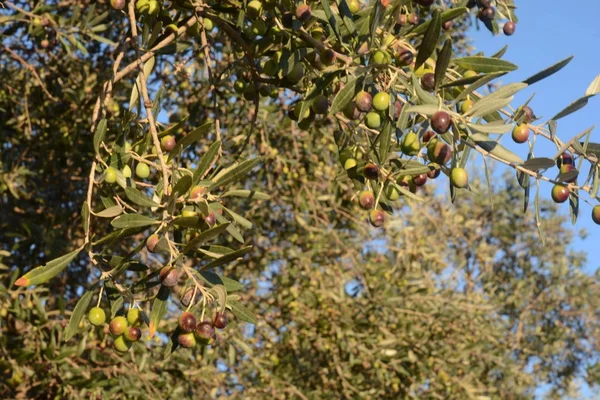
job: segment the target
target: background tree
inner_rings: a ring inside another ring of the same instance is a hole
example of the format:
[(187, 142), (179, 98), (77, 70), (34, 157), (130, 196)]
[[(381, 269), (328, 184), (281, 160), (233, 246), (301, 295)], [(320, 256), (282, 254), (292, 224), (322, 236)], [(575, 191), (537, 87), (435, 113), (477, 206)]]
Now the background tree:
[[(534, 221), (518, 212), (518, 182), (510, 182), (493, 210), (483, 205), (481, 197), (462, 194), (472, 187), (464, 170), (476, 152), (516, 169), (527, 206), (531, 177), (555, 183), (554, 200), (570, 200), (571, 218), (577, 218), (580, 191), (596, 197), (598, 185), (596, 145), (589, 143), (591, 129), (563, 143), (556, 135), (556, 120), (581, 107), (600, 89), (596, 79), (583, 97), (549, 121), (537, 121), (531, 107), (510, 108), (513, 94), (566, 66), (568, 59), (523, 82), (476, 92), (517, 66), (501, 59), (503, 51), (491, 57), (472, 56), (465, 32), (475, 18), (493, 32), (513, 33), (515, 19), (513, 1), (475, 2), (309, 2), (307, 6), (290, 2), (138, 2), (4, 2), (1, 61), (7, 79), (2, 80), (0, 111), (4, 137), (0, 189), (7, 216), (0, 231), (5, 268), (2, 302), (3, 392), (9, 397), (154, 396), (349, 398), (360, 397), (529, 397), (540, 379), (546, 379), (560, 397), (585, 367), (590, 384), (597, 380), (593, 292), (598, 282), (577, 272), (583, 260), (580, 256), (565, 257), (569, 235), (552, 209), (544, 208), (536, 190)], [(142, 340), (85, 315), (97, 303), (112, 320), (140, 309)], [(430, 197), (415, 195), (418, 186), (440, 174), (448, 177), (453, 206)], [(512, 132), (514, 141), (531, 140), (527, 163), (488, 136)], [(558, 150), (551, 158), (532, 158), (536, 138), (552, 140)], [(186, 308), (206, 324), (188, 334), (177, 319)], [(219, 312), (225, 312), (230, 324), (210, 340)], [(576, 174), (589, 164), (589, 174), (580, 186)], [(369, 222), (387, 227), (374, 234), (364, 222)], [(431, 243), (445, 245), (431, 255)], [(523, 248), (535, 256), (523, 261)], [(559, 177), (553, 169), (556, 161), (562, 166)]]

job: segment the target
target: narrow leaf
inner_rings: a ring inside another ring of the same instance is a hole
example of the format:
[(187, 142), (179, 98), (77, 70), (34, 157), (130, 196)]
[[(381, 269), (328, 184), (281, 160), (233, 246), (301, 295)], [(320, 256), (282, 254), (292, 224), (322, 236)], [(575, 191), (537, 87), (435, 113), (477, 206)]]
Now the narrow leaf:
[(352, 101), (354, 97), (358, 79), (353, 77), (346, 82), (344, 86), (338, 93), (334, 99), (329, 112), (332, 115), (342, 110)]
[(469, 56), (453, 60), (459, 67), (478, 72), (487, 73), (515, 71), (518, 67), (514, 64), (501, 59), (493, 58), (489, 58), (481, 56)]
[(148, 217), (143, 215), (133, 214), (126, 214), (121, 216), (120, 216), (111, 221), (111, 225), (116, 228), (128, 228), (141, 227), (153, 225), (157, 224), (160, 222)]
[(524, 80), (523, 82), (530, 85), (548, 77), (559, 71), (567, 65), (573, 59), (573, 55), (543, 70)]
[(587, 89), (585, 93), (586, 96), (592, 96), (600, 93), (600, 75), (598, 75), (590, 85)]
[(209, 187), (210, 190), (222, 186), (228, 185), (239, 181), (245, 178), (250, 171), (261, 161), (261, 157), (257, 157), (257, 158), (246, 160), (241, 163), (235, 168), (222, 176), (215, 182)]
[(237, 197), (260, 200), (267, 200), (271, 198), (271, 196), (265, 193), (251, 190), (231, 190), (224, 193), (221, 197), (228, 197), (232, 196)]
[(75, 307), (72, 313), (67, 326), (64, 332), (64, 340), (65, 342), (69, 340), (73, 337), (77, 330), (81, 321), (84, 317), (85, 313), (88, 308), (93, 296), (94, 292), (91, 288), (80, 298)]
[(217, 159), (221, 144), (221, 141), (216, 141), (210, 146), (208, 150), (201, 159), (193, 174), (193, 185), (197, 184), (206, 174), (207, 172), (216, 160)]
[(48, 263), (43, 266), (38, 267), (30, 271), (18, 279), (14, 284), (17, 286), (22, 286), (37, 285), (46, 282), (54, 277), (67, 267), (72, 260), (78, 255), (82, 248), (80, 248), (65, 255), (48, 262)]
[(128, 199), (137, 205), (145, 207), (159, 207), (159, 204), (155, 202), (147, 196), (140, 191), (134, 188), (130, 187), (125, 187), (125, 194)]
[(94, 134), (93, 140), (93, 144), (95, 152), (98, 155), (100, 152), (100, 146), (105, 136), (107, 129), (107, 121), (106, 119), (102, 119), (98, 124), (98, 125)]
[(152, 308), (150, 316), (149, 329), (149, 335), (151, 339), (155, 334), (158, 329), (160, 323), (163, 319), (167, 311), (168, 299), (170, 292), (169, 288), (161, 285), (160, 289), (152, 304)]
[(415, 70), (419, 69), (425, 62), (433, 53), (437, 46), (438, 41), (441, 33), (441, 27), (442, 25), (441, 14), (439, 11), (435, 11), (432, 17), (419, 49), (416, 59), (414, 69)]
[(451, 37), (445, 41), (445, 42), (443, 47), (438, 56), (435, 69), (435, 90), (437, 91), (443, 81), (449, 64), (451, 59), (452, 53), (452, 47), (453, 43)]
[(258, 321), (252, 312), (240, 303), (236, 301), (229, 299), (228, 305), (231, 309), (232, 313), (239, 319), (246, 322), (257, 325)]
[(551, 119), (555, 121), (568, 115), (582, 108), (586, 105), (587, 105), (589, 98), (593, 96), (590, 95), (580, 98), (569, 105), (553, 117)]

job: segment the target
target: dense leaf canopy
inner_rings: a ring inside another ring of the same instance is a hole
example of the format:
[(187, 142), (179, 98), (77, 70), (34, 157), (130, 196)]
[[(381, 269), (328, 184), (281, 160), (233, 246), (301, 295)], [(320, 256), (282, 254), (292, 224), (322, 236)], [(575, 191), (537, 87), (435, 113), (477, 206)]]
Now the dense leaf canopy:
[[(526, 399), (543, 385), (553, 397), (575, 396), (582, 378), (592, 387), (600, 382), (599, 276), (583, 272), (587, 256), (570, 250), (576, 234), (554, 203), (567, 202), (572, 222), (593, 204), (592, 219), (600, 224), (598, 145), (590, 142), (591, 129), (565, 138), (555, 122), (583, 107), (600, 91), (600, 76), (584, 94), (548, 121), (535, 117), (535, 97), (526, 104), (513, 104), (513, 96), (567, 66), (570, 57), (521, 82), (500, 85), (518, 66), (499, 53), (485, 57), (470, 46), (467, 30), (475, 24), (519, 39), (515, 0), (477, 1), (378, 0), (262, 1), (64, 0), (60, 1), (4, 1), (0, 7), (0, 138), (0, 395), (4, 398), (230, 398), (367, 399), (428, 398)], [(557, 152), (533, 156), (536, 140), (550, 140)], [(518, 155), (503, 146), (512, 132), (514, 142), (528, 143)], [(190, 332), (179, 318), (184, 310), (193, 313)], [(552, 194), (538, 191), (541, 179), (554, 184)]]

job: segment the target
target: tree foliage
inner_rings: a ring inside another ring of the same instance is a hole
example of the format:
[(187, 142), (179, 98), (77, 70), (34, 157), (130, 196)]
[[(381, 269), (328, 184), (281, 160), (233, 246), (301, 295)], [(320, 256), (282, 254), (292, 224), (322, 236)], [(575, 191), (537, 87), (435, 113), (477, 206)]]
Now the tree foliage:
[[(0, 392), (8, 398), (170, 397), (277, 398), (529, 398), (542, 381), (558, 396), (570, 394), (581, 375), (591, 384), (598, 382), (597, 278), (581, 272), (586, 257), (569, 251), (572, 235), (554, 206), (540, 198), (539, 180), (552, 181), (555, 202), (568, 201), (572, 222), (577, 219), (585, 194), (595, 201), (598, 190), (598, 145), (590, 141), (591, 129), (563, 141), (556, 121), (586, 105), (600, 90), (597, 78), (584, 95), (546, 122), (535, 117), (535, 98), (520, 106), (511, 105), (514, 95), (568, 65), (570, 57), (523, 81), (500, 86), (496, 82), (518, 66), (502, 58), (504, 50), (489, 57), (473, 53), (467, 34), (471, 24), (481, 24), (494, 33), (512, 34), (518, 21), (513, 0), (481, 1), (313, 1), (301, 4), (289, 1), (86, 1), (4, 1), (1, 36), (0, 126), (2, 131), (0, 190), (4, 212), (0, 232), (2, 246), (0, 344), (2, 355)], [(143, 339), (134, 342), (109, 333), (109, 324), (90, 325), (86, 313), (97, 305), (112, 319), (140, 309)], [(176, 320), (184, 310), (210, 325), (224, 312), (230, 323), (207, 340), (184, 332)], [(512, 168), (516, 175), (498, 188), (490, 184), (489, 160)], [(520, 155), (499, 144), (512, 130), (514, 141), (530, 143)], [(551, 140), (557, 153), (533, 157), (536, 140)], [(450, 200), (435, 195), (432, 179), (449, 184)], [(482, 155), (486, 177), (467, 177)], [(592, 219), (600, 222), (600, 208), (593, 208)], [(126, 353), (111, 349), (125, 344)]]

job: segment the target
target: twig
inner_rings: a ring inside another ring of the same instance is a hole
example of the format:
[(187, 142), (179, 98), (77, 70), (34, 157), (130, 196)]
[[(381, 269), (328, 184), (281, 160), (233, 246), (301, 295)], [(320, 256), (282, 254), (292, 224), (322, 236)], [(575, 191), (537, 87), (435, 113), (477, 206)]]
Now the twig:
[(35, 79), (36, 79), (47, 96), (54, 102), (58, 102), (58, 99), (52, 95), (50, 93), (45, 86), (43, 82), (38, 74), (36, 70), (32, 65), (28, 63), (15, 52), (5, 45), (3, 45), (4, 50), (8, 52), (10, 56), (19, 62), (33, 74)]
[[(140, 80), (140, 90), (144, 104), (148, 120), (148, 122), (154, 145), (155, 146), (161, 167), (163, 179), (163, 196), (167, 196), (168, 190), (168, 174), (164, 156), (162, 151), (154, 117), (152, 113), (152, 102), (149, 96), (146, 82), (146, 78), (142, 63), (136, 63), (139, 68)], [(137, 29), (137, 25), (135, 15), (135, 0), (130, 0), (129, 4), (128, 13), (131, 30), (132, 44), (138, 60), (142, 58), (139, 50), (137, 40), (138, 36)], [(166, 208), (162, 213), (165, 218), (168, 212)]]

